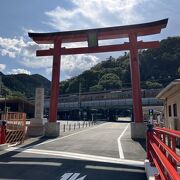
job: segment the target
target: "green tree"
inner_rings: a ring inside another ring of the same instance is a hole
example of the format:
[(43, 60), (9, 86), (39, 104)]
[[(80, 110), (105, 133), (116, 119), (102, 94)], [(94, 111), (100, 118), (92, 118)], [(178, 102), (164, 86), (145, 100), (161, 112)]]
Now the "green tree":
[(146, 83), (145, 84), (147, 89), (155, 89), (162, 88), (162, 84), (161, 84), (157, 82), (146, 81)]
[(104, 88), (102, 89), (108, 89), (106, 90), (111, 89), (116, 89), (121, 88), (122, 84), (122, 82), (117, 75), (112, 73), (109, 73), (102, 76), (102, 77), (99, 81), (98, 85), (100, 85)]
[(103, 86), (98, 84), (99, 85), (95, 85), (89, 88), (89, 91), (102, 91), (103, 90)]

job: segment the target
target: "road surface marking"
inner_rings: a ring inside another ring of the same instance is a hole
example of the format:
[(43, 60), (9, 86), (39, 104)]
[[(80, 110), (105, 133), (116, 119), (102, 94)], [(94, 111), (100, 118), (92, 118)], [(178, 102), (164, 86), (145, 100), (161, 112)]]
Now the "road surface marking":
[(50, 162), (36, 162), (36, 160), (31, 162), (25, 161), (17, 161), (9, 162), (11, 161), (7, 162), (0, 162), (0, 165), (8, 165), (6, 164), (11, 165), (25, 165), (23, 164), (30, 165), (34, 165), (45, 166), (49, 165), (47, 166), (58, 166), (58, 167), (62, 166), (62, 163)]
[(125, 127), (125, 128), (121, 134), (118, 138), (117, 140), (118, 144), (119, 154), (120, 159), (124, 159), (124, 155), (121, 143), (121, 139), (124, 134), (128, 128), (129, 124)]
[(87, 175), (86, 175), (82, 177), (78, 178), (80, 175), (80, 173), (73, 173), (75, 174), (71, 173), (65, 173), (62, 177), (61, 175), (61, 179), (58, 180), (84, 180)]
[(79, 134), (83, 132), (98, 128), (99, 127), (109, 124), (110, 123), (105, 123), (98, 125), (94, 127), (80, 131), (72, 134), (70, 134), (66, 136), (61, 137), (46, 141), (36, 145), (30, 147), (33, 147), (45, 144), (50, 143), (54, 141), (67, 138), (72, 136), (75, 135)]
[(144, 173), (144, 169), (137, 169), (126, 167), (128, 168), (124, 167), (121, 168), (119, 167), (103, 166), (99, 166), (95, 165), (96, 166), (90, 165), (86, 165), (85, 168), (88, 169), (100, 170), (111, 171), (118, 171), (125, 172), (129, 172), (133, 173), (131, 172), (140, 173)]
[(74, 153), (70, 152), (58, 151), (42, 150), (38, 149), (18, 148), (9, 148), (5, 151), (14, 151), (28, 153), (38, 154), (45, 155), (49, 155), (53, 156), (62, 157), (71, 158), (79, 160), (85, 160), (101, 162), (111, 163), (127, 165), (138, 167), (144, 167), (144, 162), (142, 161), (138, 161), (123, 159), (115, 158), (100, 156), (84, 154)]
[(62, 177), (61, 175), (61, 179), (58, 180), (69, 180), (67, 179), (71, 177), (73, 173), (65, 173)]

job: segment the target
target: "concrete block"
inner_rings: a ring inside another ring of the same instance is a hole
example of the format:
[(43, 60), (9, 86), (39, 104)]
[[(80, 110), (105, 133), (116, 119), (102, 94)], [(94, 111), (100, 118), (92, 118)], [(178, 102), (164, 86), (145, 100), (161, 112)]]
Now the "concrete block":
[(4, 143), (6, 144), (0, 144), (0, 151), (3, 151), (8, 148), (8, 144)]
[(48, 122), (46, 123), (45, 124), (45, 136), (48, 137), (52, 138), (57, 137), (60, 135), (60, 123), (58, 122)]
[(132, 122), (131, 125), (131, 138), (134, 139), (145, 139), (146, 137), (146, 131), (147, 127), (146, 123), (138, 123)]
[(158, 174), (158, 171), (156, 167), (152, 167), (150, 164), (149, 160), (146, 159), (145, 162), (145, 169), (146, 175), (148, 180), (155, 180), (155, 175)]
[(33, 125), (30, 124), (27, 128), (27, 136), (34, 137), (40, 136), (44, 136), (45, 130), (44, 125), (40, 124), (31, 124)]

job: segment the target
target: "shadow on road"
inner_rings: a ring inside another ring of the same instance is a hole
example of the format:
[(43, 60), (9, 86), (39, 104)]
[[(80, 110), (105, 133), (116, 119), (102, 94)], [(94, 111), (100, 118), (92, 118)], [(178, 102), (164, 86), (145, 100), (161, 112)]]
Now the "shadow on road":
[(85, 180), (120, 180), (118, 179), (125, 180), (130, 179), (137, 180), (141, 180), (146, 179), (145, 173), (143, 168), (139, 168), (127, 165), (114, 164), (110, 163), (95, 162), (91, 161), (74, 160), (59, 158), (45, 157), (41, 155), (37, 155), (27, 154), (22, 156), (17, 157), (12, 156), (10, 157), (4, 157), (2, 162), (2, 158), (1, 156), (0, 171), (0, 179), (23, 179), (42, 180), (40, 179), (47, 180), (60, 180), (63, 175), (67, 173), (80, 173), (79, 178), (86, 175)]

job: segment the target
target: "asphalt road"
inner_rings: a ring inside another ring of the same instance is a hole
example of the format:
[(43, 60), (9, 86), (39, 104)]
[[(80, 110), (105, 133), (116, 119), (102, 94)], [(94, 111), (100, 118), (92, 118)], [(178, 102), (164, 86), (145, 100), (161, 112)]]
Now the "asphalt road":
[[(59, 138), (47, 140), (48, 139), (40, 139), (28, 145), (14, 148), (10, 148), (5, 152), (1, 153), (0, 158), (0, 179), (13, 179), (52, 180), (104, 180), (126, 180), (130, 179), (137, 180), (146, 179), (146, 177), (143, 165), (143, 161), (145, 156), (145, 152), (143, 149), (142, 143), (132, 141), (129, 137), (129, 127), (128, 123), (105, 123), (100, 125), (70, 134)], [(132, 151), (136, 150), (136, 152)]]

